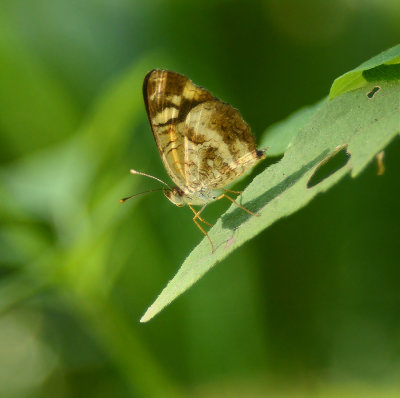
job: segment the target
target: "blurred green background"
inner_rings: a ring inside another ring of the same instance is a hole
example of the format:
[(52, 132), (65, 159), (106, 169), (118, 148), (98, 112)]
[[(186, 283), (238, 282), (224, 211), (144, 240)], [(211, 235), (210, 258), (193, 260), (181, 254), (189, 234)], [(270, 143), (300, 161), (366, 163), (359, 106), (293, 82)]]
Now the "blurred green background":
[[(378, 178), (374, 163), (356, 180), (347, 179), (290, 218), (281, 220), (219, 265), (187, 293), (147, 325), (137, 321), (202, 236), (192, 222), (190, 210), (173, 207), (161, 194), (150, 194), (120, 205), (119, 198), (159, 186), (155, 182), (127, 173), (131, 167), (167, 179), (147, 121), (141, 93), (142, 78), (151, 68), (166, 68), (183, 73), (215, 95), (239, 108), (259, 139), (264, 128), (326, 95), (334, 78), (400, 41), (400, 1), (394, 0), (227, 1), (139, 0), (0, 0), (0, 397), (100, 397), (400, 397), (400, 221), (399, 200), (400, 144), (398, 138), (386, 149), (386, 173)], [(217, 203), (205, 210), (206, 219), (214, 222), (229, 204)]]

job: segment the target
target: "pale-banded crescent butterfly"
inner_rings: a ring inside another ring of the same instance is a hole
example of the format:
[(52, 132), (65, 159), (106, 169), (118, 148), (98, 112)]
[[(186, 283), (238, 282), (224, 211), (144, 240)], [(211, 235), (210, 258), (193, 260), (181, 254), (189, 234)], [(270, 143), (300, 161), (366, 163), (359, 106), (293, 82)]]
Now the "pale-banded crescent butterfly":
[[(196, 85), (186, 77), (174, 72), (156, 69), (149, 72), (144, 79), (143, 88), (144, 100), (149, 121), (164, 167), (176, 186), (170, 187), (160, 179), (131, 169), (131, 174), (139, 174), (156, 179), (168, 187), (163, 189), (165, 196), (176, 206), (188, 205), (194, 214), (193, 220), (198, 227), (208, 238), (214, 253), (213, 243), (199, 221), (211, 226), (200, 215), (208, 203), (225, 197), (250, 214), (257, 215), (242, 206), (229, 196), (225, 192), (241, 193), (223, 189), (244, 174), (258, 162), (266, 157), (265, 150), (256, 150), (255, 140), (248, 125), (236, 109), (211, 95), (207, 90)], [(195, 205), (201, 206), (200, 210), (193, 209)]]

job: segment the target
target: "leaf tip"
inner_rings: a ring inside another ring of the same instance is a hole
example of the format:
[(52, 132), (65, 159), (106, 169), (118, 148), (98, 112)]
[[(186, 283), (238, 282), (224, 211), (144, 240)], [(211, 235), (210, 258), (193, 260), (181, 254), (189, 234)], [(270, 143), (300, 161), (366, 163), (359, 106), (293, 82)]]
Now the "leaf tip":
[(141, 323), (145, 323), (149, 321), (149, 320), (153, 318), (154, 314), (151, 313), (151, 307), (149, 307), (142, 317), (141, 317), (139, 322)]
[(153, 304), (149, 306), (144, 314), (140, 319), (140, 323), (145, 323), (149, 321), (155, 317), (165, 306), (169, 304), (170, 301), (166, 304), (159, 305), (159, 299), (157, 299)]

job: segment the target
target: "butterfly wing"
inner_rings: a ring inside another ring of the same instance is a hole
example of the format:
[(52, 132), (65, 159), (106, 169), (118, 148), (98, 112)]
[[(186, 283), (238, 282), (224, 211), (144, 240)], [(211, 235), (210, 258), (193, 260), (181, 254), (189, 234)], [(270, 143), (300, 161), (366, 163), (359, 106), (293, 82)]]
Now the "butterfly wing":
[(176, 185), (186, 192), (196, 192), (202, 189), (216, 189), (226, 186), (253, 166), (260, 158), (264, 157), (264, 151), (256, 151), (254, 139), (249, 127), (243, 120), (240, 114), (236, 109), (212, 96), (208, 91), (195, 85), (186, 77), (177, 73), (163, 70), (153, 70), (147, 74), (143, 87), (143, 92), (148, 116), (159, 152), (167, 172)]
[(143, 86), (143, 94), (147, 112), (157, 146), (162, 160), (167, 172), (176, 185), (183, 189), (188, 183), (188, 177), (190, 165), (187, 163), (190, 156), (185, 151), (185, 122), (190, 111), (197, 105), (206, 101), (213, 99), (212, 95), (206, 90), (196, 86), (188, 79), (184, 76), (177, 73), (163, 70), (152, 70), (146, 75)]
[(235, 108), (216, 99), (199, 104), (188, 113), (185, 123), (185, 137), (187, 141), (186, 145), (188, 148), (187, 152), (195, 162), (192, 174), (198, 186), (209, 189), (218, 189), (228, 185), (255, 165), (264, 155), (264, 151), (257, 151), (254, 138), (249, 127)]

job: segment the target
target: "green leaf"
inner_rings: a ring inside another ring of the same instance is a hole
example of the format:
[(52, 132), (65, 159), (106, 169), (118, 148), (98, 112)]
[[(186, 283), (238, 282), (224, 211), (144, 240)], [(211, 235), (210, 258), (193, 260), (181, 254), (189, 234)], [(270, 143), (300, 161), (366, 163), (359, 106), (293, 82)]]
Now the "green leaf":
[(357, 176), (377, 154), (385, 148), (400, 130), (400, 85), (398, 81), (381, 81), (378, 85), (367, 82), (364, 88), (347, 92), (329, 101), (321, 102), (310, 117), (308, 108), (285, 121), (279, 128), (284, 136), (288, 128), (296, 131), (295, 120), (302, 126), (295, 136), (283, 158), (278, 162), (267, 168), (254, 179), (238, 199), (246, 208), (260, 214), (260, 217), (251, 216), (233, 204), (208, 233), (217, 250), (212, 254), (209, 242), (205, 237), (186, 259), (176, 275), (167, 285), (156, 300), (142, 317), (141, 322), (148, 321), (198, 280), (219, 261), (276, 221), (293, 213), (306, 205), (319, 193), (326, 191), (346, 175)]
[[(335, 80), (331, 87), (329, 98), (332, 99), (346, 92), (360, 88), (365, 86), (368, 81), (374, 81), (368, 77), (368, 71), (373, 73), (372, 70), (381, 66), (391, 66), (391, 74), (397, 76), (398, 81), (400, 78), (400, 44), (394, 47), (387, 50), (365, 62), (356, 68), (344, 74), (336, 79)], [(388, 81), (392, 79), (384, 79)]]
[[(329, 100), (345, 92), (353, 90), (365, 86), (367, 82), (375, 82), (381, 80), (400, 80), (400, 44), (384, 52), (364, 63), (355, 69), (346, 73), (335, 80), (330, 91)], [(289, 116), (285, 121), (277, 123), (267, 128), (264, 133), (261, 141), (260, 148), (268, 147), (268, 157), (282, 156), (293, 139), (302, 127), (323, 103), (327, 99), (323, 99), (316, 104), (303, 108)]]
[(303, 108), (295, 112), (283, 121), (272, 125), (265, 130), (259, 148), (268, 148), (267, 155), (270, 157), (280, 156), (284, 154), (294, 137), (296, 136), (300, 129), (312, 116), (326, 100), (325, 99), (315, 104), (304, 108)]
[(0, 123), (2, 134), (1, 143), (8, 160), (36, 149), (45, 147), (60, 141), (73, 132), (82, 116), (74, 100), (60, 79), (51, 72), (51, 68), (41, 62), (38, 56), (21, 41), (17, 32), (8, 26), (9, 20), (6, 13), (0, 13)]

